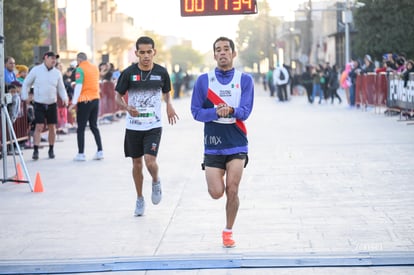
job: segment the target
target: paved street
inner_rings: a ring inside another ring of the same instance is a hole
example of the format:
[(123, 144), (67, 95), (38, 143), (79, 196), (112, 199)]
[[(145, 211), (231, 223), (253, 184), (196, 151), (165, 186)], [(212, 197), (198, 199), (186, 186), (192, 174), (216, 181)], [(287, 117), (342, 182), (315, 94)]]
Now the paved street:
[[(255, 107), (247, 124), (250, 151), (249, 160), (240, 189), (240, 209), (234, 229), (237, 248), (224, 250), (221, 245), (221, 234), (225, 220), (224, 213), (225, 199), (214, 201), (208, 196), (203, 172), (200, 168), (203, 151), (203, 125), (191, 118), (189, 96), (173, 102), (181, 120), (173, 127), (165, 123), (159, 157), (160, 172), (163, 188), (163, 200), (159, 206), (151, 205), (150, 176), (145, 172), (144, 194), (147, 203), (145, 217), (133, 217), (136, 197), (131, 174), (131, 160), (123, 157), (124, 120), (100, 126), (106, 159), (99, 161), (91, 160), (96, 150), (91, 132), (86, 133), (86, 162), (72, 162), (76, 152), (76, 134), (61, 135), (55, 146), (56, 160), (47, 160), (47, 149), (40, 150), (40, 160), (31, 161), (32, 150), (23, 150), (24, 161), (34, 184), (36, 173), (40, 174), (44, 189), (44, 193), (33, 193), (27, 184), (3, 183), (0, 187), (0, 275), (12, 272), (23, 274), (32, 267), (40, 266), (40, 271), (51, 262), (56, 264), (56, 272), (74, 272), (72, 268), (80, 268), (97, 263), (102, 269), (103, 263), (118, 261), (125, 265), (114, 265), (117, 274), (137, 274), (138, 271), (125, 272), (145, 258), (155, 271), (142, 271), (138, 274), (164, 274), (167, 268), (184, 259), (190, 262), (180, 264), (172, 274), (212, 274), (211, 267), (218, 274), (414, 274), (414, 262), (414, 126), (398, 120), (397, 116), (386, 116), (372, 110), (367, 112), (347, 108), (345, 102), (341, 105), (328, 103), (310, 105), (303, 96), (293, 97), (289, 102), (281, 103), (270, 97), (258, 83), (256, 90)], [(14, 175), (13, 159), (8, 157), (8, 174)], [(388, 260), (399, 265), (382, 267)], [(235, 269), (225, 269), (230, 262)], [(194, 267), (201, 267), (194, 270), (179, 270)], [(101, 271), (93, 266), (91, 272)]]

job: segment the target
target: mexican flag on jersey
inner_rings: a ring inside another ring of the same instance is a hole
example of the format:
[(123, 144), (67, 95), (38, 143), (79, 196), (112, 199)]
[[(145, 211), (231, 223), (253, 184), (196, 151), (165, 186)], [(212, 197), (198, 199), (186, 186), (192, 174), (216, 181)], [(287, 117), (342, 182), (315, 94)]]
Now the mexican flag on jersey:
[(131, 80), (132, 81), (140, 81), (140, 75), (132, 75), (130, 76)]

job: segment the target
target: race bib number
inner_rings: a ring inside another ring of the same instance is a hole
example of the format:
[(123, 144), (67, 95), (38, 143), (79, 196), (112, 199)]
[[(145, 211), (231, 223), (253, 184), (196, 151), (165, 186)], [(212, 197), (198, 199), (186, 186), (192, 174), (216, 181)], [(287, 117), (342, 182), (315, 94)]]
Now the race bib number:
[(138, 107), (137, 109), (139, 113), (139, 114), (135, 119), (139, 121), (141, 123), (152, 123), (156, 121), (155, 107)]
[(221, 117), (218, 119), (213, 122), (215, 122), (225, 124), (231, 124), (236, 123), (236, 119), (233, 117), (230, 116), (226, 117)]

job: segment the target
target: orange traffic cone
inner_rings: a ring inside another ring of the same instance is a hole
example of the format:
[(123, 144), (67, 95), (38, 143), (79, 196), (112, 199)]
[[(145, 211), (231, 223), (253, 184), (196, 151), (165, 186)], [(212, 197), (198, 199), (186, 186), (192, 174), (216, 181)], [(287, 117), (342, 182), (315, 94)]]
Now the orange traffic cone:
[(22, 182), (18, 182), (20, 181), (23, 181), (24, 179), (24, 178), (22, 170), (20, 163), (17, 163), (16, 168), (17, 172), (16, 170), (17, 173), (15, 177), (13, 178), (16, 180), (17, 180), (16, 182), (17, 184)]
[(35, 182), (34, 188), (34, 192), (43, 192), (44, 189), (43, 188), (42, 180), (41, 180), (39, 172), (37, 172)]

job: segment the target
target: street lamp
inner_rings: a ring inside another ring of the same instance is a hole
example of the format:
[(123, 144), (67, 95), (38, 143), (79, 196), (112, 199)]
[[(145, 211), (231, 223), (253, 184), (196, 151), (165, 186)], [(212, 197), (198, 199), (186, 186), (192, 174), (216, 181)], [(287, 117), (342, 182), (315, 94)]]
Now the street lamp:
[(365, 5), (365, 3), (359, 2), (355, 2), (352, 4), (350, 0), (346, 0), (345, 7), (342, 14), (344, 25), (345, 23), (345, 63), (343, 64), (347, 64), (350, 60), (350, 40), (349, 27), (350, 25), (353, 21), (352, 7), (358, 8), (366, 6)]
[(346, 4), (345, 5), (345, 9), (342, 13), (343, 21), (345, 25), (345, 63), (343, 64), (347, 64), (350, 60), (350, 51), (349, 26), (352, 22), (352, 12), (350, 8), (350, 4), (349, 0), (347, 0)]

